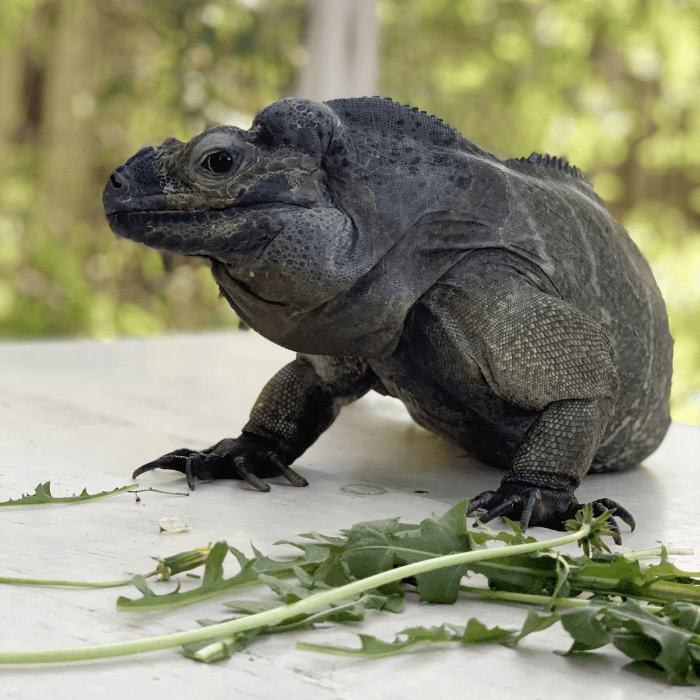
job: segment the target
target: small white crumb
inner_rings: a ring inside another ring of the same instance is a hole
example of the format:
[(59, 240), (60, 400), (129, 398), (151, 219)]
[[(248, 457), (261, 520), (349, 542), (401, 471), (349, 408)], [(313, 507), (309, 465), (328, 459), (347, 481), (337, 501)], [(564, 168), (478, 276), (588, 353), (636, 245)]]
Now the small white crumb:
[(178, 533), (187, 532), (189, 531), (189, 527), (182, 523), (178, 517), (164, 517), (159, 520), (159, 524), (160, 532)]

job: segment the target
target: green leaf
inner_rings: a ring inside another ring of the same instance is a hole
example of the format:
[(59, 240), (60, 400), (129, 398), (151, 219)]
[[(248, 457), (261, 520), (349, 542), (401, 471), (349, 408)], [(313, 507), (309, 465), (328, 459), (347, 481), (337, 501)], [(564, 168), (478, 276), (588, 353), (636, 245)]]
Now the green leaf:
[[(144, 597), (159, 597), (153, 591), (148, 584), (144, 576), (138, 574), (132, 577), (131, 582)], [(178, 582), (176, 591), (179, 590), (180, 583)]]
[[(403, 540), (410, 543), (418, 551), (425, 549), (435, 556), (459, 552), (471, 551), (480, 548), (470, 539), (466, 524), (466, 510), (468, 506), (468, 500), (463, 500), (440, 517), (434, 516), (421, 522), (419, 529), (406, 534)], [(469, 569), (465, 564), (427, 572), (416, 576), (417, 588), (421, 601), (433, 603), (454, 603), (458, 598), (460, 581)], [(410, 563), (417, 559), (403, 559), (401, 563)]]
[(513, 630), (503, 629), (499, 627), (489, 628), (481, 622), (475, 618), (469, 619), (465, 628), (459, 639), (463, 644), (474, 643), (499, 642), (504, 644), (513, 638)]
[(167, 594), (157, 594), (143, 581), (138, 577), (134, 577), (133, 582), (144, 597), (139, 599), (131, 599), (121, 595), (117, 601), (117, 609), (121, 611), (138, 611), (171, 609), (185, 606), (239, 589), (246, 588), (260, 583), (257, 573), (252, 568), (253, 560), (247, 560), (240, 572), (229, 579), (224, 579), (222, 561), (229, 549), (226, 543), (222, 541), (215, 544), (208, 556), (205, 563), (204, 574), (200, 586), (189, 591), (179, 592), (179, 588)]
[(592, 650), (610, 643), (612, 639), (605, 626), (599, 618), (600, 609), (595, 606), (571, 609), (561, 613), (561, 621), (564, 628), (573, 638), (574, 642), (568, 653)]
[[(255, 557), (253, 564), (253, 568), (256, 572), (265, 573), (272, 575), (276, 572), (287, 571), (293, 566), (320, 564), (328, 557), (328, 549), (312, 545), (308, 545), (303, 548), (304, 554), (296, 559), (290, 560), (275, 560), (264, 555), (251, 544)], [(232, 552), (235, 548), (229, 546)], [(243, 556), (239, 551), (238, 556)]]
[[(342, 561), (347, 567), (352, 578), (361, 579), (400, 566), (451, 553), (469, 551), (478, 548), (470, 539), (466, 525), (466, 510), (469, 502), (465, 499), (441, 516), (433, 516), (423, 521), (419, 525), (408, 528), (400, 524), (397, 519), (358, 524), (347, 532), (347, 544), (342, 553)], [(452, 603), (458, 598), (460, 580), (468, 569), (463, 566), (456, 566), (419, 574), (416, 578), (416, 585), (422, 601), (429, 602)], [(382, 588), (382, 592), (400, 593), (402, 588), (398, 585)]]
[(698, 644), (700, 638), (675, 624), (673, 618), (666, 615), (665, 608), (656, 615), (644, 609), (635, 601), (626, 601), (625, 603), (607, 606), (603, 612), (606, 623), (612, 635), (613, 645), (635, 660), (650, 661), (664, 669), (668, 681), (675, 684), (689, 684), (698, 680), (693, 667), (693, 656), (689, 649), (689, 643)]
[[(359, 634), (361, 648), (346, 647), (331, 645), (319, 645), (304, 643), (297, 643), (297, 649), (335, 655), (366, 658), (379, 658), (401, 654), (418, 645), (461, 641), (464, 632), (451, 626), (443, 625), (439, 627), (428, 628), (422, 627), (408, 628), (398, 633), (393, 642), (384, 642), (371, 635)], [(478, 631), (474, 634), (479, 635)]]
[(696, 605), (684, 602), (676, 602), (665, 605), (664, 612), (674, 624), (689, 632), (700, 635), (700, 608)]
[(604, 558), (597, 556), (593, 559), (587, 559), (583, 565), (578, 562), (572, 566), (572, 575), (569, 580), (572, 591), (586, 590), (611, 595), (621, 595), (661, 603), (671, 600), (684, 600), (692, 602), (700, 602), (700, 583), (692, 578), (695, 574), (685, 572), (669, 564), (643, 566), (638, 560), (629, 560), (622, 556), (611, 555)]
[(302, 650), (347, 657), (380, 658), (400, 654), (425, 641), (412, 639), (401, 640), (397, 636), (394, 642), (384, 642), (371, 635), (359, 634), (361, 645), (360, 649), (330, 645), (321, 645), (298, 642), (296, 648)]
[[(248, 559), (242, 552), (222, 541), (213, 545), (204, 565), (204, 573), (200, 586), (191, 590), (180, 592), (179, 589), (166, 594), (157, 594), (143, 581), (135, 577), (134, 583), (144, 597), (139, 599), (131, 599), (121, 595), (117, 601), (117, 609), (121, 611), (141, 611), (179, 608), (221, 595), (264, 583), (260, 577), (266, 571), (268, 576), (276, 578), (286, 578), (294, 575), (294, 567), (314, 569), (325, 555), (322, 549), (316, 547), (296, 559), (284, 562), (274, 560), (266, 557), (256, 550), (256, 559)], [(227, 579), (223, 579), (223, 560), (228, 552), (233, 553), (242, 569), (237, 574)]]
[(230, 608), (235, 612), (248, 615), (255, 614), (283, 606), (284, 602), (277, 600), (234, 600), (224, 602), (224, 605)]
[(111, 491), (105, 491), (94, 494), (88, 494), (85, 488), (80, 494), (66, 497), (53, 497), (50, 491), (50, 481), (38, 484), (34, 494), (26, 494), (17, 499), (11, 499), (4, 502), (0, 502), (0, 507), (39, 505), (48, 505), (61, 503), (66, 504), (83, 503), (110, 497), (138, 488), (138, 484), (129, 485), (115, 489)]
[(379, 658), (404, 653), (416, 646), (459, 642), (463, 644), (498, 643), (508, 646), (514, 646), (520, 638), (534, 631), (548, 627), (559, 619), (557, 614), (541, 617), (531, 610), (520, 634), (513, 630), (496, 627), (490, 628), (475, 618), (470, 618), (464, 628), (448, 624), (428, 628), (420, 626), (405, 629), (398, 633), (393, 642), (384, 642), (370, 635), (360, 634), (361, 648), (356, 648), (331, 645), (319, 645), (304, 643), (297, 643), (297, 649), (337, 655), (367, 658)]
[(341, 556), (347, 542), (347, 538), (326, 537), (317, 533), (309, 533), (300, 536), (314, 539), (312, 543), (303, 543), (287, 541), (279, 541), (274, 543), (291, 545), (304, 551), (303, 559), (310, 564), (309, 570), (313, 570), (313, 574), (316, 579), (324, 582), (331, 586), (340, 586), (350, 582), (347, 570), (342, 561)]
[(382, 528), (375, 528), (375, 523), (358, 523), (347, 533), (347, 543), (342, 556), (343, 561), (348, 567), (352, 577), (358, 579), (365, 578), (380, 572), (393, 568), (396, 561), (396, 550), (398, 546), (392, 533)]
[[(574, 639), (570, 652), (590, 651), (611, 642), (632, 659), (661, 667), (670, 683), (694, 683), (700, 670), (700, 610), (685, 599), (668, 603), (664, 607), (642, 606), (630, 599), (620, 604), (612, 599), (622, 596), (657, 598), (676, 596), (694, 601), (700, 588), (695, 576), (674, 567), (665, 558), (656, 566), (642, 566), (638, 561), (598, 551), (577, 558), (556, 553), (554, 548), (588, 535), (595, 526), (600, 537), (604, 522), (577, 522), (577, 533), (540, 542), (527, 537), (512, 523), (511, 533), (467, 532), (464, 514), (467, 502), (462, 502), (442, 516), (433, 516), (412, 527), (393, 519), (357, 524), (341, 538), (313, 534), (306, 543), (295, 544), (303, 553), (291, 561), (275, 561), (255, 549), (253, 560), (221, 541), (211, 548), (200, 587), (191, 591), (157, 595), (140, 575), (132, 580), (144, 598), (137, 601), (119, 598), (120, 609), (159, 609), (175, 607), (264, 582), (277, 596), (276, 600), (228, 602), (229, 610), (242, 616), (219, 623), (200, 620), (201, 629), (130, 643), (117, 643), (82, 649), (0, 652), (0, 661), (8, 663), (88, 659), (185, 645), (185, 655), (207, 663), (228, 658), (263, 635), (314, 628), (319, 622), (360, 622), (370, 609), (401, 611), (405, 604), (403, 581), (415, 582), (423, 599), (445, 602), (455, 599), (463, 571), (485, 573), (490, 584), (483, 596), (550, 606), (556, 594), (556, 604), (586, 606), (542, 616), (530, 609), (520, 630), (491, 627), (472, 617), (463, 628), (448, 624), (432, 628), (414, 627), (403, 630), (391, 643), (361, 634), (361, 649), (300, 644), (299, 648), (351, 656), (381, 657), (401, 653), (418, 645), (496, 643), (512, 647), (524, 637), (560, 621)], [(223, 560), (230, 551), (242, 569), (230, 579), (223, 579)], [(560, 597), (563, 592), (591, 591), (597, 598), (591, 602)], [(188, 566), (193, 553), (189, 552), (174, 556)], [(376, 570), (371, 580), (359, 576)], [(479, 595), (479, 589), (468, 587), (469, 593)], [(489, 542), (505, 543), (496, 547), (486, 547)]]
[(700, 636), (694, 633), (699, 624), (700, 614), (695, 606), (673, 603), (660, 609), (650, 610), (631, 600), (620, 603), (612, 603), (598, 607), (580, 608), (562, 613), (562, 624), (575, 640), (570, 652), (591, 650), (611, 642), (621, 651), (634, 660), (651, 663), (663, 670), (668, 681), (674, 684), (687, 684), (697, 682), (696, 667), (700, 658)]
[(469, 570), (478, 574), (482, 574), (488, 578), (490, 588), (498, 590), (530, 594), (540, 594), (544, 591), (554, 590), (557, 580), (557, 561), (554, 556), (534, 554), (535, 555), (523, 554), (504, 557), (496, 561), (477, 562), (469, 565)]
[[(328, 621), (341, 623), (346, 622), (359, 622), (365, 618), (367, 610), (373, 609), (380, 610), (392, 610), (392, 597), (369, 593), (355, 595), (319, 608), (311, 612), (304, 613), (277, 624), (268, 626), (264, 628), (263, 634), (269, 634), (296, 630), (313, 629), (317, 624)], [(246, 614), (256, 614), (282, 607), (286, 604), (281, 600), (265, 601), (230, 601), (224, 604), (236, 612)], [(311, 596), (314, 591), (308, 591)]]
[(519, 641), (526, 636), (532, 633), (546, 629), (554, 624), (561, 619), (561, 614), (556, 612), (548, 615), (540, 616), (531, 608), (528, 610), (526, 619), (520, 632), (503, 639), (500, 643), (505, 646), (512, 647), (516, 646)]

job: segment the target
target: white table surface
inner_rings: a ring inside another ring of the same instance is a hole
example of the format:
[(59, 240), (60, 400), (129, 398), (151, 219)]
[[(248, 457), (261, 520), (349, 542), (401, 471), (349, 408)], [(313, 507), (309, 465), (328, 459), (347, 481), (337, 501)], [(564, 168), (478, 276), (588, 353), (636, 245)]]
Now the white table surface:
[[(271, 544), (311, 530), (331, 535), (357, 522), (396, 516), (413, 523), (498, 483), (502, 473), (472, 462), (461, 452), (412, 423), (401, 405), (374, 394), (345, 409), (333, 427), (294, 466), (311, 481), (309, 488), (297, 489), (276, 478), (269, 493), (255, 492), (239, 481), (201, 483), (188, 498), (154, 493), (130, 494), (82, 505), (0, 509), (0, 575), (113, 580), (153, 570), (151, 555), (165, 556), (223, 539), (250, 554), (250, 542), (267, 554), (280, 557), (292, 551)], [(7, 343), (0, 345), (0, 501), (33, 491), (38, 482), (51, 480), (53, 495), (71, 495), (86, 487), (90, 493), (131, 484), (130, 473), (137, 466), (177, 447), (206, 447), (224, 437), (238, 435), (263, 384), (294, 355), (251, 333), (227, 332), (112, 342), (72, 341)], [(230, 698), (393, 698), (556, 699), (699, 698), (699, 688), (669, 686), (657, 677), (626, 668), (627, 658), (611, 646), (585, 657), (567, 658), (556, 653), (568, 650), (571, 638), (558, 626), (526, 638), (516, 649), (490, 645), (417, 652), (379, 660), (360, 660), (296, 651), (296, 640), (357, 645), (356, 631), (364, 631), (390, 641), (400, 629), (418, 624), (463, 623), (474, 615), (488, 625), (521, 626), (524, 609), (464, 599), (454, 606), (409, 605), (404, 614), (372, 613), (364, 623), (264, 638), (226, 662), (206, 666), (184, 658), (178, 648), (133, 656), (74, 664), (0, 667), (0, 698)], [(224, 618), (226, 596), (172, 612), (118, 613), (114, 607), (118, 595), (140, 596), (132, 587), (96, 590), (0, 585), (0, 649), (37, 649), (105, 643), (194, 629), (198, 618)], [(588, 477), (578, 492), (580, 501), (606, 496), (621, 501), (638, 519), (635, 533), (622, 524), (624, 548), (639, 549), (664, 544), (694, 547), (695, 555), (674, 558), (681, 569), (700, 570), (700, 533), (698, 529), (700, 427), (674, 424), (661, 448), (641, 468), (625, 474)], [(187, 491), (183, 475), (160, 471), (140, 476), (140, 486)], [(185, 534), (159, 534), (158, 519), (176, 515), (191, 528)], [(382, 495), (357, 495), (341, 490), (350, 483), (385, 487)], [(552, 531), (533, 527), (530, 533), (541, 539), (556, 536)], [(158, 593), (172, 589), (172, 583), (153, 583)], [(226, 575), (235, 574), (235, 564), (229, 563)], [(183, 587), (199, 585), (186, 578)]]

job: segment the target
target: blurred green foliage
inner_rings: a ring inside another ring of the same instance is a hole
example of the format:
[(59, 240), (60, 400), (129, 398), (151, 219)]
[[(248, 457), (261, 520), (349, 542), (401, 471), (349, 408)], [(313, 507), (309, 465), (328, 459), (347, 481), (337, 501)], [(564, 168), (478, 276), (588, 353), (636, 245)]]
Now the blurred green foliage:
[[(222, 301), (207, 269), (191, 259), (173, 258), (113, 238), (102, 218), (100, 192), (112, 169), (140, 147), (173, 136), (186, 140), (210, 124), (226, 122), (245, 126), (252, 115), (280, 97), (293, 94), (304, 56), (305, 3), (301, 0), (99, 0), (0, 0), (0, 293), (0, 333), (6, 337), (69, 334), (101, 338), (238, 324), (232, 311)], [(380, 93), (438, 115), (480, 145), (504, 157), (528, 155), (532, 150), (565, 156), (585, 172), (648, 257), (666, 299), (676, 344), (672, 403), (674, 419), (700, 424), (700, 5), (694, 0), (382, 0), (378, 7), (381, 40)]]
[(382, 90), (438, 115), (477, 143), (503, 157), (540, 152), (565, 156), (587, 174), (612, 213), (627, 229), (649, 259), (668, 306), (675, 348), (672, 412), (675, 420), (700, 424), (700, 3), (692, 0), (518, 0), (385, 0), (380, 7), (384, 43), (380, 70)]

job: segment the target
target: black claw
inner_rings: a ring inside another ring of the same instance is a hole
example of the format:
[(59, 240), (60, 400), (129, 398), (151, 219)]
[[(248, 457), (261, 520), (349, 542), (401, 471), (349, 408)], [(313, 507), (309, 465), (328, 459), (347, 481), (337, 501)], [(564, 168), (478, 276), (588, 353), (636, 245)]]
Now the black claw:
[(191, 491), (195, 490), (196, 470), (197, 465), (201, 462), (201, 458), (199, 454), (195, 453), (191, 457), (187, 459), (185, 470), (185, 474), (188, 487)]
[(592, 510), (595, 517), (598, 517), (608, 510), (605, 506), (601, 501), (593, 501), (591, 504)]
[(622, 538), (620, 530), (618, 525), (614, 518), (611, 515), (608, 520), (609, 527), (612, 533), (612, 537), (615, 544), (621, 547), (622, 543)]
[(140, 467), (133, 472), (132, 478), (136, 478), (145, 472), (160, 468), (177, 471), (182, 473), (186, 473), (186, 464), (190, 456), (194, 451), (187, 448), (182, 448), (161, 457)]
[(526, 505), (522, 512), (519, 525), (522, 532), (527, 531), (534, 508), (541, 500), (541, 494), (539, 490), (531, 491), (527, 500)]
[(309, 485), (309, 482), (305, 478), (289, 467), (286, 467), (281, 474), (295, 487), (305, 487)]
[(487, 512), (486, 516), (480, 518), (482, 523), (486, 523), (500, 516), (512, 514), (518, 507), (523, 502), (519, 495), (513, 495), (492, 509)]
[(485, 491), (469, 501), (468, 507), (466, 515), (471, 515), (474, 511), (489, 507), (492, 503), (497, 495), (495, 491)]
[(139, 478), (137, 477), (153, 468), (151, 466), (147, 464), (140, 467), (135, 470), (132, 474), (132, 479), (136, 479)]
[(636, 524), (634, 517), (622, 506), (612, 499), (604, 498), (600, 498), (597, 502), (603, 505), (607, 509), (615, 510), (614, 515), (618, 517), (629, 526), (631, 530), (635, 530)]
[(268, 456), (272, 463), (279, 468), (281, 474), (295, 487), (303, 487), (308, 486), (308, 481), (302, 476), (296, 472), (283, 462), (275, 453), (271, 452)]
[[(615, 510), (617, 504), (610, 499), (600, 499), (591, 503), (594, 516), (598, 517), (609, 510)], [(622, 545), (622, 540), (621, 533), (618, 525), (613, 516), (612, 515), (608, 518), (607, 523), (612, 533), (613, 540), (616, 545)]]
[(244, 457), (240, 456), (234, 459), (234, 464), (241, 479), (256, 489), (262, 492), (266, 492), (270, 491), (270, 486), (263, 481), (248, 469), (247, 461)]
[(272, 489), (268, 484), (252, 473), (248, 473), (244, 478), (244, 481), (253, 487), (257, 490), (261, 492), (268, 492)]

